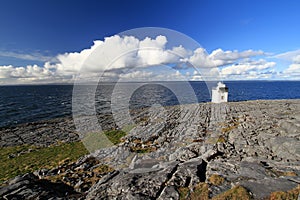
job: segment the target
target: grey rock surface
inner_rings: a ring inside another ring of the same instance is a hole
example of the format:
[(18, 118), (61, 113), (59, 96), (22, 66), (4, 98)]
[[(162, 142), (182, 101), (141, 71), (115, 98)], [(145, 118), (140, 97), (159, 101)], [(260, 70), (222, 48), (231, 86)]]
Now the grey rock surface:
[[(175, 106), (159, 109), (155, 113), (155, 108), (151, 108), (151, 113), (144, 109), (132, 114), (136, 125), (122, 140), (123, 142), (115, 146), (98, 150), (88, 156), (97, 158), (100, 162), (115, 169), (113, 172), (101, 175), (100, 179), (83, 193), (86, 199), (179, 199), (180, 193), (179, 188), (188, 188), (191, 192), (198, 183), (204, 182), (209, 185), (210, 197), (215, 196), (237, 185), (245, 187), (252, 195), (254, 199), (267, 198), (272, 192), (281, 190), (285, 191), (295, 188), (300, 182), (300, 100), (281, 100), (267, 101), (262, 100), (258, 101), (236, 102), (217, 104), (207, 103)], [(16, 181), (0, 189), (1, 193), (8, 190), (13, 192), (18, 182)], [(209, 178), (216, 174), (224, 180), (218, 184), (213, 184)], [(8, 135), (1, 132), (1, 146)], [(39, 172), (42, 181), (45, 173), (50, 175), (56, 171), (48, 172)], [(88, 161), (79, 161), (81, 168)], [(95, 163), (86, 168), (89, 172)], [(73, 184), (81, 184), (80, 179)], [(8, 139), (12, 144), (15, 139)], [(125, 124), (120, 120), (119, 124)]]
[[(201, 181), (210, 184), (211, 197), (230, 189), (234, 185), (241, 185), (251, 192), (255, 199), (265, 198), (272, 192), (280, 190), (286, 191), (296, 187), (298, 183), (300, 154), (299, 127), (300, 122), (299, 118), (300, 100), (279, 100), (277, 101), (260, 101), (238, 102), (219, 104), (197, 104), (171, 107), (162, 111), (155, 113), (152, 108), (151, 114), (147, 116), (148, 121), (138, 124), (127, 136), (123, 138), (125, 142), (116, 147), (110, 154), (105, 154), (105, 159), (107, 163), (117, 168), (121, 172), (125, 171), (130, 173), (120, 173), (105, 184), (99, 183), (90, 189), (89, 198), (100, 196), (100, 191), (110, 195), (106, 198), (115, 198), (119, 197), (126, 198), (126, 194), (138, 199), (146, 198), (142, 194), (152, 198), (164, 197), (178, 199), (178, 187), (185, 187), (191, 188)], [(150, 179), (158, 181), (152, 182), (148, 188), (152, 193), (138, 189), (130, 190), (126, 184), (120, 185), (125, 180), (132, 184), (132, 179), (148, 183)], [(219, 186), (214, 185), (209, 182), (209, 177), (215, 174), (222, 176), (225, 181)], [(166, 184), (166, 180), (159, 177), (173, 174), (165, 188), (157, 196), (157, 191), (160, 185)], [(156, 149), (143, 154), (138, 154), (133, 150), (138, 147), (145, 149)], [(105, 149), (97, 150), (93, 155), (102, 159)], [(174, 161), (180, 162), (172, 167), (168, 165), (162, 168), (163, 163), (168, 163)], [(132, 176), (139, 171), (139, 177)], [(161, 163), (155, 165), (156, 161)], [(171, 173), (172, 169), (176, 172)], [(146, 117), (141, 114), (137, 115)]]
[(55, 143), (60, 142), (67, 142), (78, 141), (79, 139), (78, 135), (77, 135), (75, 126), (71, 118), (58, 118), (52, 120), (22, 124), (12, 127), (4, 127), (0, 128), (0, 147), (14, 146), (27, 144), (39, 146), (48, 146)]
[(22, 176), (18, 176), (10, 181), (6, 187), (0, 188), (0, 196), (4, 199), (42, 199), (77, 199), (81, 197), (81, 194), (75, 192), (73, 188), (65, 184), (61, 183), (53, 183), (49, 181), (45, 180), (41, 180), (35, 175), (29, 173)]

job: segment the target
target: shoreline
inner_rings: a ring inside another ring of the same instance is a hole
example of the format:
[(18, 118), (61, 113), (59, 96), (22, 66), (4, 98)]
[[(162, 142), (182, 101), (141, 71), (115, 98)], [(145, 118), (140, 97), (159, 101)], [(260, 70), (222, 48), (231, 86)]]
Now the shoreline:
[[(63, 119), (68, 119), (73, 118), (73, 115), (71, 114), (69, 115), (67, 115), (53, 118), (38, 120), (24, 122), (11, 124), (9, 125), (0, 126), (0, 131), (4, 129), (12, 128), (16, 128), (20, 126), (24, 126), (29, 125), (46, 123), (59, 120), (60, 119), (65, 120)], [(253, 100), (231, 101), (225, 102), (228, 103), (237, 103), (248, 102), (267, 101), (295, 101), (300, 100), (300, 98), (294, 98), (290, 99), (259, 99)], [(199, 102), (197, 103), (191, 103), (194, 104), (210, 104), (213, 102)], [(179, 106), (179, 103), (178, 105), (173, 105), (163, 106), (166, 107)], [(134, 109), (131, 111), (142, 109), (146, 109), (146, 107), (142, 108)], [(185, 105), (192, 105), (190, 104), (180, 104), (180, 105), (184, 106)]]
[[(11, 146), (15, 146), (19, 145), (26, 144), (41, 146), (45, 146), (56, 143), (57, 141), (68, 142), (72, 142), (80, 140), (74, 124), (73, 117), (72, 115), (67, 115), (67, 116), (44, 120), (22, 123), (10, 126), (6, 126), (0, 127), (0, 147)], [(254, 100), (240, 101), (228, 102), (220, 104), (219, 105), (251, 104), (256, 103), (287, 102), (295, 102), (300, 101), (300, 99), (278, 99), (274, 100)], [(102, 122), (110, 122), (102, 125), (107, 127), (105, 130), (110, 130), (115, 129), (112, 120), (112, 116), (103, 115)], [(201, 103), (178, 105), (164, 106), (169, 109), (193, 105), (218, 105), (210, 102), (201, 102)], [(146, 114), (147, 108), (137, 108), (139, 109), (130, 110), (130, 112), (135, 113), (132, 115), (139, 116), (141, 119)], [(41, 136), (40, 141), (31, 140), (31, 138), (35, 138), (35, 136)], [(101, 117), (99, 114), (98, 121)], [(43, 137), (48, 139), (46, 141)], [(134, 119), (138, 121), (140, 119)]]

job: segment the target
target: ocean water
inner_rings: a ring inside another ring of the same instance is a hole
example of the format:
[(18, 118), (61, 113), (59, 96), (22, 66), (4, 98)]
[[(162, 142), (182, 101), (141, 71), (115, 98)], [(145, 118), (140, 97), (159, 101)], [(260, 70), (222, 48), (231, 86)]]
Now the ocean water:
[[(30, 86), (0, 86), (0, 127), (14, 125), (22, 123), (51, 119), (59, 117), (68, 116), (72, 115), (72, 103), (73, 85), (32, 85)], [(204, 82), (189, 82), (189, 86), (193, 89), (193, 93), (188, 93), (186, 87), (182, 82), (174, 82), (168, 83), (156, 83), (135, 85), (136, 90), (132, 93), (127, 92), (133, 87), (134, 83), (124, 83), (119, 85), (118, 90), (114, 89), (116, 84), (102, 84), (97, 87), (97, 91), (95, 95), (95, 107), (97, 112), (101, 113), (110, 112), (112, 106), (118, 106), (118, 103), (127, 98), (129, 100), (128, 107), (131, 109), (150, 106), (154, 104), (159, 104), (164, 106), (191, 103), (200, 102), (208, 102), (211, 100), (209, 90)], [(225, 83), (229, 89), (229, 101), (239, 101), (265, 99), (300, 99), (300, 81), (234, 81)], [(83, 90), (89, 86), (82, 86)], [(111, 103), (112, 98), (115, 103)]]

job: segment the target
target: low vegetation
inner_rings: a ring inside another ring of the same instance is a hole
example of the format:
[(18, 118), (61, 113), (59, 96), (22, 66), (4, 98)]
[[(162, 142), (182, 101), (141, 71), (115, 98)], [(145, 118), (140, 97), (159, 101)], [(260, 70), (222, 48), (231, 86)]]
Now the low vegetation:
[(115, 145), (121, 142), (121, 140), (120, 139), (126, 135), (126, 132), (122, 130), (111, 130), (109, 131), (105, 131), (104, 133), (113, 144)]
[(270, 170), (275, 174), (275, 175), (279, 177), (280, 176), (296, 176), (298, 175), (294, 172), (292, 171), (281, 171), (273, 169)]
[(223, 177), (219, 175), (215, 174), (211, 175), (209, 178), (209, 182), (214, 185), (218, 185), (216, 186), (221, 185), (225, 182), (223, 181), (225, 181)]
[(153, 152), (157, 150), (157, 147), (154, 145), (153, 145), (155, 138), (152, 138), (152, 139), (145, 141), (140, 140), (142, 139), (135, 139), (132, 141), (133, 145), (133, 146), (130, 147), (130, 151), (132, 152), (139, 153), (148, 153)]
[(208, 200), (209, 198), (209, 187), (207, 183), (200, 183), (198, 184), (197, 184), (193, 190), (193, 191), (190, 195), (190, 199), (193, 200)]
[(209, 185), (206, 183), (198, 183), (191, 191), (190, 189), (186, 187), (182, 187), (178, 189), (180, 197), (180, 200), (206, 200), (210, 199), (215, 200), (249, 200), (251, 199), (251, 195), (249, 193), (245, 188), (241, 186), (237, 186), (214, 197), (210, 198), (209, 197)]
[(269, 200), (295, 200), (293, 199), (297, 200), (300, 193), (300, 185), (297, 186), (297, 187), (291, 190), (285, 192), (283, 191), (278, 191), (271, 193)]
[(226, 142), (226, 138), (223, 136), (219, 136), (218, 140), (216, 141), (219, 143), (225, 143)]
[(89, 152), (93, 152), (98, 149), (110, 147), (110, 146), (118, 144), (122, 142), (121, 138), (125, 136), (127, 134), (125, 131), (121, 130), (107, 130), (109, 131), (99, 132), (93, 132), (86, 135), (82, 140)]
[(236, 186), (231, 189), (212, 198), (214, 200), (242, 200), (249, 200), (251, 199), (251, 195), (249, 193), (244, 187), (240, 186)]
[(30, 172), (43, 168), (50, 169), (58, 166), (63, 161), (74, 162), (80, 157), (88, 153), (88, 152), (84, 146), (81, 142), (73, 142), (71, 143), (61, 143), (47, 147), (39, 147), (26, 145), (10, 147), (4, 147), (0, 149), (0, 184), (3, 184), (3, 182), (18, 175)]
[(79, 166), (74, 163), (66, 164), (64, 164), (57, 168), (55, 168), (61, 172), (53, 175), (51, 175), (51, 174), (45, 177), (44, 178), (51, 181), (52, 182), (58, 182), (56, 183), (62, 182), (76, 189), (77, 190), (84, 192), (88, 190), (91, 186), (97, 182), (106, 174), (114, 171), (114, 169), (107, 165), (103, 164), (101, 164), (99, 160), (93, 157), (90, 157), (85, 160), (84, 165), (88, 168), (77, 167)]
[(220, 136), (214, 137), (210, 137), (205, 140), (205, 143), (210, 144), (224, 143), (228, 140), (224, 137), (226, 136), (221, 135)]
[(178, 189), (179, 194), (180, 196), (180, 200), (208, 200), (209, 198), (209, 193), (208, 184), (206, 183), (202, 183), (202, 182), (198, 184), (192, 189), (194, 190), (191, 190), (187, 187), (182, 187)]
[(237, 118), (234, 119), (230, 122), (225, 124), (225, 128), (224, 126), (221, 130), (222, 133), (228, 133), (232, 130), (238, 127), (240, 123), (239, 122)]

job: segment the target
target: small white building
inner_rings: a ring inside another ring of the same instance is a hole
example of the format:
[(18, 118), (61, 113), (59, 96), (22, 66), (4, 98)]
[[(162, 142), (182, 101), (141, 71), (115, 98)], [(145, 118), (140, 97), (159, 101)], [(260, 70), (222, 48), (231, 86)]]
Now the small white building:
[(220, 82), (219, 81), (217, 87), (213, 88), (212, 91), (212, 102), (215, 103), (228, 102), (228, 88), (225, 86), (226, 85)]

